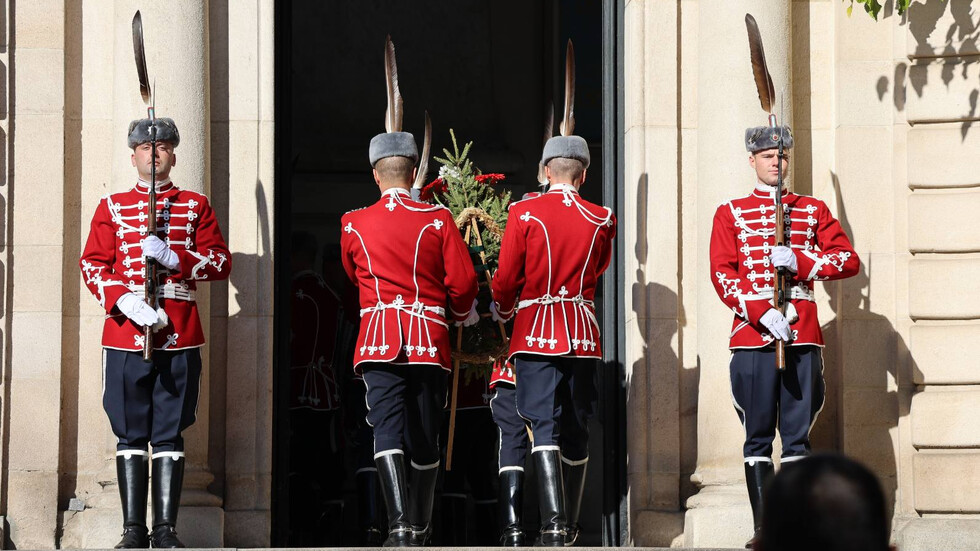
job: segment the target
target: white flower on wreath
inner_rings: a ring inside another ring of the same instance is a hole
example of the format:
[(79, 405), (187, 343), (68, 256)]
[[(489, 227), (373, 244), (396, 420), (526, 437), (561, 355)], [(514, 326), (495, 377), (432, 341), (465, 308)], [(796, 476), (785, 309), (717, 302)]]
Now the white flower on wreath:
[(462, 175), (460, 171), (457, 167), (444, 165), (439, 168), (439, 178), (442, 178), (444, 180), (450, 179), (451, 180), (459, 180)]

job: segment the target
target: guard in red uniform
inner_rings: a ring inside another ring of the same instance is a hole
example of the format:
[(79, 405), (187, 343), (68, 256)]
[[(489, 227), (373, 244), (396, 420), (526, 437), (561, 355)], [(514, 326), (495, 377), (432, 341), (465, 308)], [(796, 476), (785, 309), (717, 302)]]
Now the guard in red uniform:
[[(202, 369), (200, 350), (205, 341), (195, 300), (197, 282), (227, 279), (231, 270), (231, 258), (206, 195), (177, 188), (168, 176), (177, 159), (174, 150), (179, 143), (179, 132), (170, 118), (134, 120), (129, 129), (129, 146), (133, 149), (132, 162), (140, 178), (131, 190), (102, 197), (96, 209), (80, 264), (83, 281), (107, 313), (103, 331), (104, 385), (103, 404), (118, 442), (116, 460), (124, 517), (124, 535), (117, 547), (136, 548), (149, 546), (146, 518), (148, 463), (148, 446), (152, 446), (153, 518), (152, 543), (154, 547), (183, 547), (175, 532), (184, 465), (184, 443), (180, 433), (195, 421)], [(158, 235), (148, 234), (148, 194), (153, 158), (149, 127), (156, 125), (156, 202)], [(155, 311), (143, 300), (146, 259), (157, 262), (159, 309)], [(144, 326), (154, 327), (154, 352), (151, 362), (143, 361)]]
[(290, 260), (292, 272), (290, 342), (290, 461), (289, 484), (290, 510), (289, 545), (297, 547), (324, 546), (340, 546), (343, 523), (344, 442), (341, 409), (341, 395), (336, 373), (344, 358), (338, 357), (344, 338), (351, 338), (340, 295), (313, 269), (317, 248), (316, 237), (306, 232), (294, 232)]
[[(475, 323), (480, 319), (475, 309), (477, 282), (471, 258), (448, 209), (411, 200), (410, 192), (418, 156), (415, 139), (410, 133), (393, 131), (376, 136), (371, 142), (370, 155), (374, 176), (383, 196), (376, 204), (343, 215), (341, 243), (343, 264), (350, 278), (359, 288), (361, 322), (355, 344), (354, 369), (363, 374), (368, 408), (367, 421), (373, 426), (375, 459), (389, 517), (389, 533), (385, 546), (425, 545), (431, 532), (431, 513), (440, 458), (438, 436), (446, 399), (446, 380), (451, 364), (448, 324), (452, 321)], [(405, 453), (411, 457), (411, 496), (405, 481)]]
[[(583, 486), (588, 454), (587, 422), (591, 412), (573, 400), (573, 396), (595, 395), (595, 360), (602, 357), (599, 328), (593, 303), (598, 278), (609, 265), (616, 222), (611, 210), (581, 199), (577, 189), (583, 184), (590, 159), (587, 143), (579, 136), (556, 136), (546, 142), (542, 160), (551, 187), (543, 195), (512, 203), (500, 252), (498, 269), (493, 278), (493, 318), (507, 320), (516, 314), (509, 353), (516, 369), (516, 409), (530, 425), (534, 443), (532, 452), (538, 477), (539, 506), (542, 520), (540, 545), (563, 546), (568, 533), (569, 509), (579, 509), (575, 498), (567, 510), (560, 461), (574, 465)], [(573, 428), (558, 419), (577, 418), (580, 426), (574, 439), (559, 433)], [(569, 496), (581, 496), (581, 491), (569, 488)], [(567, 409), (577, 412), (569, 418)]]
[[(782, 134), (786, 151), (793, 147), (790, 128), (765, 126), (746, 129), (746, 148), (757, 180), (751, 194), (720, 205), (714, 217), (710, 245), (711, 279), (720, 298), (735, 313), (729, 345), (732, 352), (730, 371), (733, 403), (747, 434), (743, 450), (746, 478), (757, 532), (761, 524), (762, 488), (773, 474), (772, 445), (778, 423), (782, 442), (782, 464), (796, 460), (810, 454), (809, 432), (824, 402), (822, 354), (823, 341), (814, 300), (813, 281), (848, 278), (858, 273), (860, 261), (842, 227), (821, 200), (783, 191), (785, 246), (775, 246), (775, 214), (774, 191), (778, 181), (778, 142)], [(776, 268), (786, 267), (787, 316), (772, 306)], [(786, 370), (780, 374), (776, 368), (774, 341), (786, 342)], [(782, 172), (786, 175), (789, 165), (788, 151), (784, 156)]]

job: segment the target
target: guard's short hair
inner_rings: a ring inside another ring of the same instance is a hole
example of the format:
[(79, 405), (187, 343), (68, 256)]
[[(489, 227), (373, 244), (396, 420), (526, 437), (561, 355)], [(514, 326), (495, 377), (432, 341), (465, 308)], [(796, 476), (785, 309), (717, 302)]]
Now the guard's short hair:
[(549, 161), (547, 166), (551, 169), (552, 179), (562, 181), (568, 180), (569, 183), (576, 181), (580, 178), (585, 170), (584, 163), (576, 159), (561, 157), (555, 157)]
[(380, 180), (384, 183), (401, 183), (410, 182), (412, 178), (412, 173), (415, 166), (415, 160), (409, 157), (397, 156), (392, 156), (383, 158), (377, 161), (375, 165)]
[(840, 455), (824, 454), (810, 457), (784, 465), (765, 493), (760, 545), (764, 551), (885, 551), (889, 549), (890, 527), (881, 485), (873, 473), (857, 462)]

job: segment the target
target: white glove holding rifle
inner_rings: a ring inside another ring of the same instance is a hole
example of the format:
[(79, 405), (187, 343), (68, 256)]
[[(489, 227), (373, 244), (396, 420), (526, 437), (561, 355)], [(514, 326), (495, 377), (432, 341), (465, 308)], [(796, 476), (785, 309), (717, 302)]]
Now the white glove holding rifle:
[(775, 246), (771, 255), (772, 264), (777, 268), (783, 267), (795, 274), (798, 272), (798, 262), (795, 254), (790, 247), (784, 246)]
[(774, 308), (771, 308), (761, 316), (760, 323), (768, 329), (770, 333), (775, 339), (790, 342), (792, 333), (789, 322), (783, 314)]
[(117, 309), (138, 325), (145, 326), (154, 326), (160, 319), (158, 313), (144, 301), (134, 293), (130, 292), (120, 296), (115, 305)]
[(142, 245), (143, 256), (154, 259), (169, 270), (176, 270), (179, 266), (179, 259), (175, 252), (162, 240), (158, 237), (154, 235), (149, 235), (143, 240)]

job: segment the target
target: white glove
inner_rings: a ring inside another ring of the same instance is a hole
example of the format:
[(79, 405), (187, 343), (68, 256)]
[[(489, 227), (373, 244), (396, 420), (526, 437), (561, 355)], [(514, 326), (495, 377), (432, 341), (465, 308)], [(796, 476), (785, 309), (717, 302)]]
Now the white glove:
[(176, 270), (179, 266), (179, 259), (175, 252), (162, 240), (158, 237), (154, 235), (149, 235), (142, 241), (142, 248), (143, 256), (155, 259), (162, 265), (170, 270)]
[(461, 322), (455, 322), (455, 324), (458, 328), (461, 324), (464, 327), (469, 327), (474, 325), (478, 323), (481, 319), (479, 314), (476, 309), (477, 304), (477, 300), (475, 298), (469, 312), (465, 320)]
[(157, 323), (160, 318), (156, 311), (133, 293), (129, 292), (120, 296), (115, 305), (122, 313), (137, 324), (143, 326), (151, 326)]
[(778, 340), (791, 341), (791, 334), (790, 325), (786, 318), (776, 308), (771, 308), (761, 316), (760, 323), (766, 327), (774, 338)]
[(491, 301), (489, 308), (493, 322), (499, 322), (503, 323), (508, 322), (510, 318), (505, 319), (499, 313), (496, 306), (495, 302)]
[(776, 268), (783, 267), (794, 273), (798, 273), (798, 264), (797, 259), (790, 247), (782, 246), (775, 246), (771, 255), (772, 262)]

